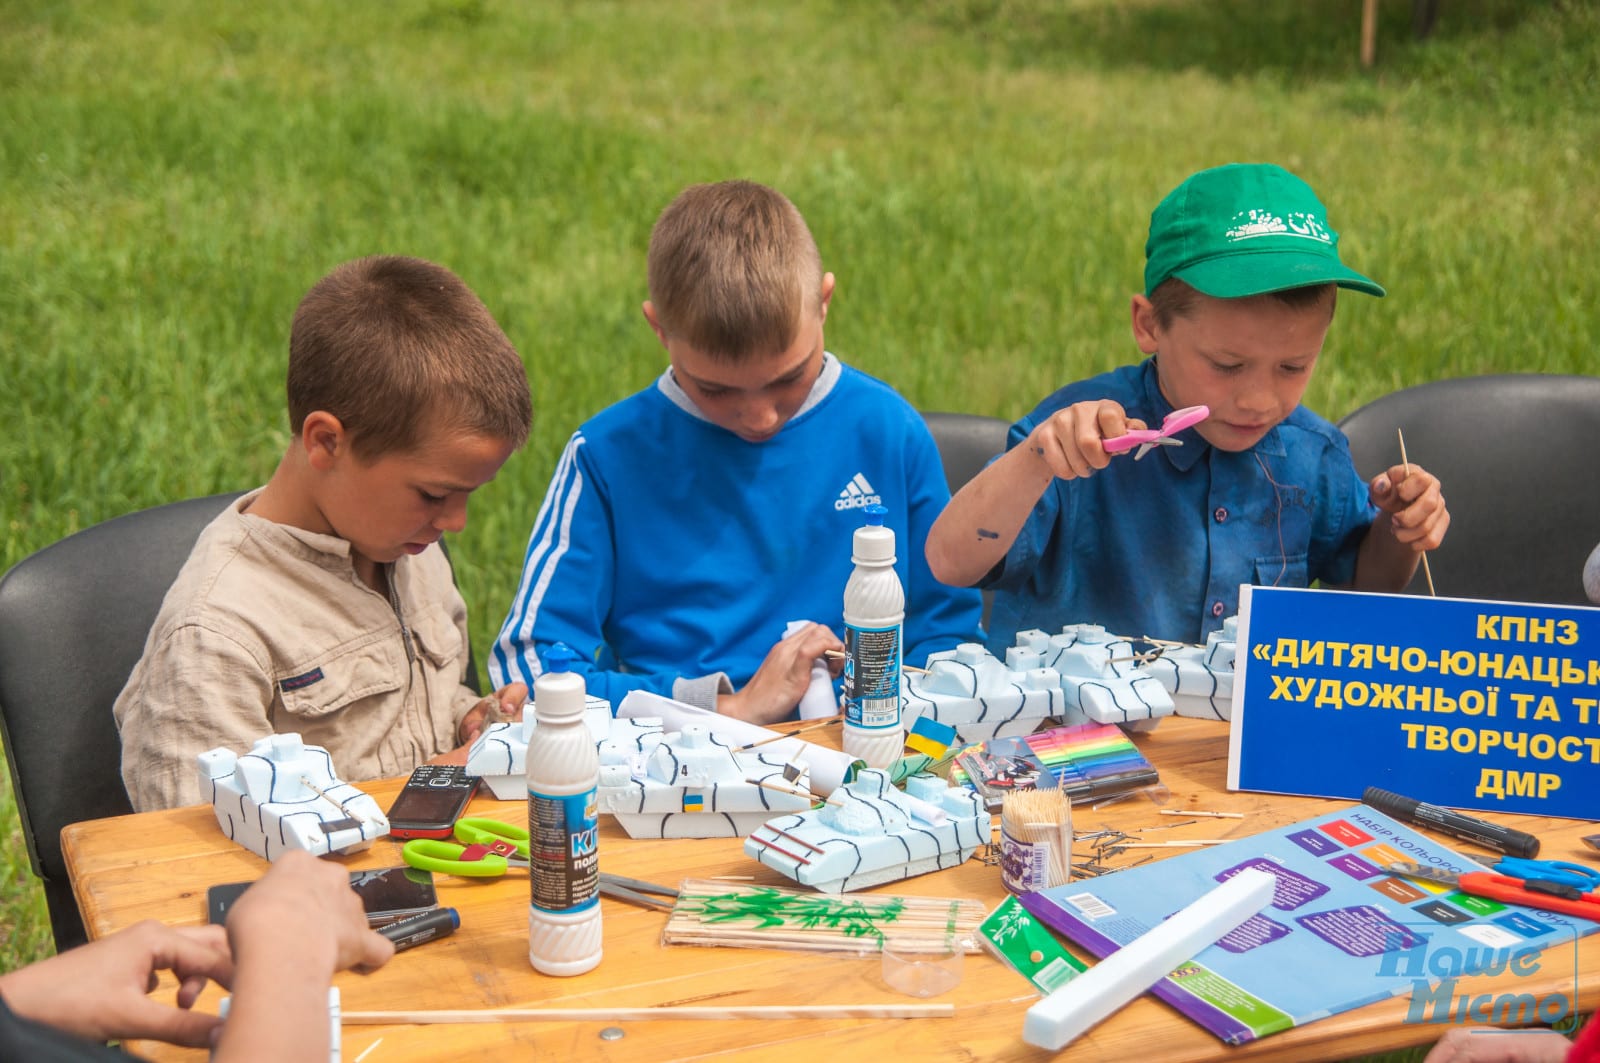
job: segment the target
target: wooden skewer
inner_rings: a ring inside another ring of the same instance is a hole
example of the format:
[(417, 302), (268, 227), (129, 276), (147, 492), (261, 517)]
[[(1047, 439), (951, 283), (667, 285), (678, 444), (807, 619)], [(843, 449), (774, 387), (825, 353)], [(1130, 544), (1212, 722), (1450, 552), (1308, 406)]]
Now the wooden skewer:
[(830, 805), (839, 806), (843, 803), (823, 797), (817, 797), (808, 792), (777, 785), (753, 778), (745, 778), (745, 782), (792, 796), (805, 798), (809, 801), (821, 801)]
[[(1421, 555), (1421, 562), (1430, 596), (1436, 596), (1436, 593), (1426, 550)], [(1403, 430), (1397, 427), (1397, 433), (1403, 467), (1409, 477), (1409, 467), (1403, 435)]]
[(1134, 849), (1155, 848), (1197, 847), (1226, 844), (1227, 839), (1195, 839), (1193, 840), (1179, 840), (1155, 842), (1116, 842), (1116, 848)]
[(558, 1008), (394, 1011), (343, 1011), (339, 1017), (346, 1025), (379, 1025), (556, 1021), (591, 1021), (606, 1022), (658, 1020), (767, 1020), (791, 1018), (837, 1019), (842, 1018), (949, 1018), (955, 1015), (954, 1004), (863, 1004), (851, 1005), (733, 1006), (724, 1007), (680, 1006), (606, 1008)]
[(306, 786), (319, 796), (332, 804), (347, 816), (351, 815), (343, 804), (310, 781), (308, 777), (302, 776), (299, 780)]
[(1244, 818), (1244, 814), (1237, 812), (1208, 811), (1204, 810), (1174, 810), (1164, 809), (1158, 814), (1172, 816), (1191, 816), (1221, 818)]
[(841, 723), (844, 719), (843, 714), (816, 721), (790, 731), (774, 735), (736, 748), (734, 752), (741, 752), (771, 743), (788, 739), (835, 724)]
[(792, 841), (813, 852), (820, 854), (826, 851), (821, 848), (773, 825), (771, 822), (763, 825), (763, 828)]
[(1124, 663), (1128, 662), (1145, 663), (1161, 658), (1164, 654), (1166, 647), (1160, 647), (1155, 650), (1145, 653), (1136, 653), (1131, 655), (1107, 658), (1107, 663)]

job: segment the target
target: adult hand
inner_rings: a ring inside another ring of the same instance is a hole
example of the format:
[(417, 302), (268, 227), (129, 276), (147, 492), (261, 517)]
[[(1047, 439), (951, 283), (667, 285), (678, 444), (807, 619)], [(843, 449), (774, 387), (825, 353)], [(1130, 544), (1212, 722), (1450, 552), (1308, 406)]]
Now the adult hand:
[(1566, 1037), (1553, 1031), (1533, 1031), (1475, 1027), (1456, 1027), (1449, 1031), (1426, 1056), (1424, 1063), (1561, 1063), (1572, 1045)]
[(359, 895), (350, 886), (348, 870), (340, 863), (325, 861), (300, 850), (290, 850), (273, 863), (266, 876), (246, 890), (231, 908), (227, 920), (227, 936), (237, 968), (242, 971), (256, 951), (269, 951), (287, 941), (295, 952), (306, 955), (300, 978), (352, 968), (371, 970), (382, 966), (393, 954), (393, 943), (370, 929)]
[(1058, 411), (1035, 428), (1022, 445), (1041, 460), (1057, 478), (1070, 479), (1088, 476), (1108, 465), (1112, 456), (1105, 451), (1103, 441), (1146, 426), (1142, 420), (1127, 417), (1123, 407), (1113, 400), (1092, 400), (1074, 404)]
[(393, 944), (370, 929), (358, 895), (350, 888), (347, 869), (337, 862), (321, 860), (296, 849), (281, 856), (262, 879), (247, 890), (231, 908), (227, 922), (227, 935), (234, 959), (233, 997), (228, 1020), (222, 1025), (213, 1056), (217, 1063), (262, 1059), (326, 1059), (329, 1054), (328, 989), (335, 971), (350, 968), (368, 970), (383, 965), (393, 954)]
[(812, 623), (779, 641), (768, 654), (750, 681), (739, 692), (719, 696), (718, 713), (762, 725), (783, 720), (793, 711), (808, 687), (813, 662), (830, 650), (842, 652), (845, 645), (824, 625)]
[(1369, 487), (1370, 499), (1390, 517), (1389, 526), (1394, 539), (1419, 553), (1435, 549), (1441, 544), (1450, 522), (1438, 479), (1418, 465), (1395, 465), (1372, 479)]
[[(174, 928), (148, 919), (116, 933), (0, 977), (0, 993), (15, 1013), (67, 1032), (98, 1041), (114, 1039), (153, 1039), (190, 1047), (204, 1047), (220, 1020), (215, 1016), (189, 1010), (209, 980), (229, 987), (234, 971), (223, 929), (215, 926)], [(171, 970), (181, 982), (176, 1007), (153, 1000), (147, 994), (157, 985), (157, 971)]]

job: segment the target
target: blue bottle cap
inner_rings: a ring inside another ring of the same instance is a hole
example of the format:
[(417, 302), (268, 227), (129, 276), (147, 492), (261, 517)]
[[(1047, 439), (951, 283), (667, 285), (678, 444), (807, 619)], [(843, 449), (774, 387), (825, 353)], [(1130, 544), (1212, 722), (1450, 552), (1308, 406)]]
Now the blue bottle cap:
[(558, 642), (545, 652), (542, 663), (545, 672), (556, 673), (561, 673), (569, 671), (573, 662), (577, 659), (577, 653), (565, 644)]
[(888, 511), (886, 507), (880, 504), (873, 504), (862, 509), (868, 526), (882, 526), (885, 522)]

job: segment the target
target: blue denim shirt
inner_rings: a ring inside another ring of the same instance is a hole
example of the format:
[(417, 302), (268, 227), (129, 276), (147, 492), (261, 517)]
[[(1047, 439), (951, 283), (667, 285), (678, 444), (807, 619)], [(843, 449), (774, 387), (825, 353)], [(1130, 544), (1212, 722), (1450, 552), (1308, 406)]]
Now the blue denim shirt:
[[(1317, 580), (1333, 586), (1352, 583), (1358, 547), (1377, 513), (1353, 464), (1345, 436), (1334, 426), (1301, 406), (1249, 450), (1233, 453), (1215, 450), (1192, 429), (1181, 432), (1182, 446), (1157, 446), (1140, 461), (1121, 456), (1088, 478), (1052, 481), (1001, 563), (986, 575), (983, 586), (995, 589), (989, 644), (1001, 655), (1018, 631), (1036, 627), (1055, 632), (1067, 623), (1098, 622), (1114, 633), (1198, 642), (1238, 610), (1239, 584), (1304, 587)], [(1016, 446), (1053, 413), (1077, 402), (1105, 397), (1120, 402), (1129, 415), (1156, 426), (1173, 409), (1159, 391), (1154, 358), (1061, 388), (1010, 429), (1008, 448)]]

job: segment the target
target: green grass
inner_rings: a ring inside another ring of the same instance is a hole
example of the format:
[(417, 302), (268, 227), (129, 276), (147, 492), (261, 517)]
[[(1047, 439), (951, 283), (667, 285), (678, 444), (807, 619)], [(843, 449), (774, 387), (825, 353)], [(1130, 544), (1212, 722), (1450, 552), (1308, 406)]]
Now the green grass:
[[(532, 519), (562, 442), (584, 416), (650, 381), (663, 356), (641, 319), (644, 247), (653, 217), (685, 183), (741, 175), (782, 187), (805, 213), (840, 284), (829, 322), (829, 347), (899, 387), (915, 405), (1016, 417), (1059, 384), (1137, 357), (1126, 322), (1150, 207), (1191, 170), (1231, 160), (1278, 160), (1306, 176), (1328, 202), (1347, 260), (1389, 286), (1389, 299), (1344, 298), (1307, 403), (1333, 418), (1395, 387), (1447, 376), (1497, 371), (1594, 372), (1600, 324), (1600, 189), (1591, 169), (1600, 152), (1600, 7), (1556, 0), (1449, 0), (1429, 41), (1410, 39), (1408, 3), (1382, 3), (1379, 66), (1366, 72), (1356, 63), (1360, 5), (1349, 0), (913, 0), (821, 3), (681, 2), (564, 4), (437, 0), (400, 4), (15, 3), (0, 16), (0, 368), (7, 425), (0, 435), (0, 568), (75, 530), (139, 506), (261, 483), (285, 444), (282, 386), (288, 319), (302, 292), (338, 260), (377, 250), (422, 255), (453, 267), (483, 296), (527, 360), (537, 411), (532, 441), (474, 501), (471, 523), (454, 547), (480, 653), (500, 621)], [(37, 901), (14, 873), (0, 885), (1, 967), (41, 952)], [(0, 805), (13, 862), (11, 806)]]
[(32, 876), (26, 845), (17, 815), (8, 774), (4, 785), (0, 787), (0, 929), (4, 930), (0, 942), (0, 972), (8, 971), (28, 960), (48, 955), (54, 951), (49, 919), (43, 894)]

